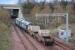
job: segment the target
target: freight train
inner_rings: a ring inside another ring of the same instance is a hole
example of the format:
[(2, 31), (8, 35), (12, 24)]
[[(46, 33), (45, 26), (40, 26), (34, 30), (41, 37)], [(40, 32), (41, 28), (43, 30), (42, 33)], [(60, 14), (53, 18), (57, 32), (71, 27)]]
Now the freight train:
[(16, 18), (15, 22), (16, 20), (15, 24), (24, 30), (28, 32), (29, 36), (30, 35), (38, 41), (42, 43), (43, 43), (43, 44), (48, 46), (49, 44), (49, 46), (54, 44), (54, 40), (50, 37), (50, 33), (49, 30), (46, 30), (40, 29), (40, 26), (32, 25), (32, 23), (27, 21), (24, 19), (20, 18)]

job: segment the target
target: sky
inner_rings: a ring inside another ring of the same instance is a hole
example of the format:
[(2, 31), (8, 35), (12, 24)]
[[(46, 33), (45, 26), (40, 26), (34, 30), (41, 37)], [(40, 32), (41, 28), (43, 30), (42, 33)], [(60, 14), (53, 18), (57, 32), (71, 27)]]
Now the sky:
[(19, 0), (0, 0), (0, 4), (16, 4), (18, 1)]
[[(0, 0), (0, 4), (16, 4), (18, 1), (19, 0)], [(41, 1), (45, 1), (43, 0), (35, 0), (39, 2)], [(52, 1), (54, 0), (46, 0), (46, 2)], [(69, 1), (71, 0), (67, 0)]]

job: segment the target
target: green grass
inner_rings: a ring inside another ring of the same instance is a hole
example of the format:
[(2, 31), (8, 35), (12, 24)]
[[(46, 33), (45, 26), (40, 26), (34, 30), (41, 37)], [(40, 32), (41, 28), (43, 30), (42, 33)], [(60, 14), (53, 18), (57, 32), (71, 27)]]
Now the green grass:
[(9, 35), (10, 31), (8, 26), (5, 24), (1, 22), (0, 23), (0, 50), (11, 50), (11, 44), (9, 40)]

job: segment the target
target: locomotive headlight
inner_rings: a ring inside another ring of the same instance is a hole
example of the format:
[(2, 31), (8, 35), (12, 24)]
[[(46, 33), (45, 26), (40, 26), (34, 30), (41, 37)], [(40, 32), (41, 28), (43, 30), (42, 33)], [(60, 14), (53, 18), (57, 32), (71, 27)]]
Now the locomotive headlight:
[(30, 24), (28, 27), (28, 31), (31, 31)]

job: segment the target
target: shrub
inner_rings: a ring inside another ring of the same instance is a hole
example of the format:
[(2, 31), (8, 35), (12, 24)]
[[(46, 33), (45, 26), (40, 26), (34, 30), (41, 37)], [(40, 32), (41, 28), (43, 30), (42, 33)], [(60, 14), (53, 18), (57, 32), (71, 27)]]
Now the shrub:
[(9, 13), (6, 9), (0, 8), (0, 21), (4, 22), (5, 24), (9, 24), (10, 22), (9, 23), (10, 17)]

